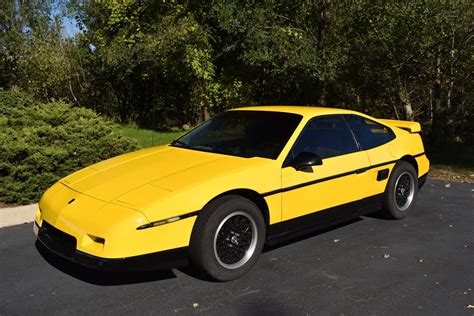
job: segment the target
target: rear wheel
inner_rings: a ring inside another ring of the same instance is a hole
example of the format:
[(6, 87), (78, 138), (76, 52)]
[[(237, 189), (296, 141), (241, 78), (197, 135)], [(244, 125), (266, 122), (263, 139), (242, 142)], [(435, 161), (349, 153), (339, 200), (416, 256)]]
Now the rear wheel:
[(247, 272), (257, 260), (262, 250), (265, 237), (265, 223), (261, 211), (251, 200), (235, 195), (229, 195), (215, 200), (203, 209), (197, 220), (191, 237), (190, 250), (191, 261), (199, 269), (215, 280), (226, 281), (238, 278)]
[(418, 190), (418, 180), (415, 168), (409, 162), (401, 161), (396, 164), (390, 176), (384, 195), (383, 202), (383, 209), (386, 215), (395, 219), (400, 219), (406, 217), (413, 206)]

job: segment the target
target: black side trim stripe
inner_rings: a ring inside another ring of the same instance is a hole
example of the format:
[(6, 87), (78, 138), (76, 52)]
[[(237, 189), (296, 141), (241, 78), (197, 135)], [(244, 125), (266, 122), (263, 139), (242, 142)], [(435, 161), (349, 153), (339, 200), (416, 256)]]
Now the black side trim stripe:
[(379, 210), (382, 202), (383, 194), (378, 194), (322, 210), (318, 210), (311, 213), (277, 223), (270, 225), (267, 231), (267, 244), (275, 244), (289, 237), (294, 238), (315, 230), (323, 229), (328, 227), (374, 211)]
[(188, 213), (181, 215), (177, 216), (180, 217), (180, 221), (182, 219), (188, 218), (193, 216), (197, 216), (200, 211), (201, 210), (196, 211)]
[[(368, 170), (395, 163), (399, 161), (399, 159), (394, 160), (369, 166), (367, 167), (339, 174), (311, 181), (288, 187), (275, 190), (264, 193), (261, 195), (264, 197), (280, 193), (282, 193), (301, 188), (307, 186), (323, 182), (350, 175), (355, 174), (359, 174), (368, 171)], [(426, 154), (424, 152), (413, 156), (414, 157), (420, 157)]]
[(358, 173), (358, 170), (353, 170), (355, 171), (351, 171), (324, 178), (318, 179), (292, 186), (280, 189), (279, 189), (265, 193), (262, 194), (263, 197), (269, 196), (275, 194), (281, 193), (293, 190), (307, 186), (327, 181), (346, 176), (353, 174)]
[(159, 226), (170, 223), (182, 220), (193, 216), (197, 216), (200, 211), (196, 211), (188, 213), (181, 215), (180, 215), (165, 219), (156, 221), (137, 227), (137, 230), (140, 230), (154, 227)]

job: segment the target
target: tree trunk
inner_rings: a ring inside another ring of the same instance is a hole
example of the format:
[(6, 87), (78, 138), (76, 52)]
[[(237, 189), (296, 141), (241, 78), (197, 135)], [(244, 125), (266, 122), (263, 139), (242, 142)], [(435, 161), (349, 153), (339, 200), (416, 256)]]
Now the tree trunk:
[(319, 106), (325, 106), (326, 104), (326, 83), (325, 76), (326, 75), (322, 74), (319, 81), (320, 93), (318, 103)]
[(451, 112), (451, 105), (452, 93), (454, 86), (454, 66), (455, 44), (455, 32), (453, 27), (453, 29), (451, 39), (451, 59), (449, 71), (449, 81), (447, 94), (446, 107), (448, 114)]
[(452, 93), (454, 86), (454, 82), (452, 77), (451, 77), (448, 85), (447, 96), (446, 105), (446, 109), (448, 113), (449, 113), (451, 109), (451, 105)]
[(204, 97), (203, 105), (201, 109), (201, 118), (203, 122), (208, 120), (210, 119), (209, 106), (209, 101), (207, 97)]
[(428, 95), (429, 93), (429, 124), (432, 125), (433, 123), (433, 89), (431, 86), (429, 89)]
[(432, 131), (431, 138), (434, 145), (441, 145), (444, 141), (444, 132), (446, 117), (445, 109), (442, 103), (442, 98), (441, 94), (442, 90), (441, 69), (441, 56), (442, 46), (440, 43), (437, 50), (436, 67), (436, 72), (435, 83), (433, 89), (433, 118)]
[(399, 89), (399, 97), (402, 104), (405, 112), (405, 116), (406, 120), (413, 121), (414, 119), (414, 113), (410, 99), (409, 93), (407, 92), (406, 88), (402, 87), (400, 88)]
[[(324, 63), (326, 32), (327, 27), (326, 14), (326, 0), (320, 0), (319, 5), (319, 23), (318, 42), (319, 50), (323, 59)], [(319, 92), (318, 105), (322, 106), (326, 106), (326, 75), (324, 69), (319, 78)]]

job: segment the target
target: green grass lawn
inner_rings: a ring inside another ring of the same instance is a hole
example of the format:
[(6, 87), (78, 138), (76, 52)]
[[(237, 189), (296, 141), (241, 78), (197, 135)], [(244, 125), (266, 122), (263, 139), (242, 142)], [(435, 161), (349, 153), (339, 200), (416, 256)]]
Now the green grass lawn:
[(439, 148), (426, 148), (427, 155), (430, 160), (431, 166), (430, 175), (449, 179), (466, 181), (467, 182), (474, 182), (474, 148), (467, 146), (453, 145), (449, 147)]
[(122, 135), (136, 140), (142, 148), (166, 144), (177, 138), (185, 132), (164, 132), (138, 128), (134, 127), (124, 126), (120, 126), (119, 131)]

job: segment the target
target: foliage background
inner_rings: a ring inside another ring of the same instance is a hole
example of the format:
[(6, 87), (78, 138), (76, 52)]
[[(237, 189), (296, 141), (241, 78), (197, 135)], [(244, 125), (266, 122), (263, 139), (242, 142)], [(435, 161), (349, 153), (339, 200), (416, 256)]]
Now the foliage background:
[(138, 145), (129, 139), (122, 136), (115, 131), (115, 125), (105, 121), (91, 110), (83, 108), (75, 108), (63, 102), (35, 103), (27, 96), (16, 93), (0, 92), (0, 153), (0, 202), (25, 204), (35, 202), (39, 199), (42, 192), (59, 179), (76, 170), (91, 164), (120, 154), (135, 149)]
[[(225, 109), (245, 105), (283, 104), (350, 108), (378, 117), (421, 121), (425, 140), (431, 149), (454, 148), (473, 163), (472, 149), (474, 142), (474, 1), (431, 1), (345, 1), (323, 0), (288, 1), (264, 0), (115, 0), (103, 1), (81, 0), (48, 0), (36, 1), (2, 0), (0, 4), (0, 90), (26, 93), (12, 98), (3, 96), (0, 101), (1, 143), (1, 194), (11, 191), (20, 192), (30, 185), (40, 190), (44, 187), (37, 173), (55, 179), (73, 169), (63, 157), (73, 154), (80, 141), (91, 147), (92, 161), (134, 147), (116, 135), (111, 136), (113, 128), (94, 113), (107, 120), (155, 130), (175, 130), (194, 125)], [(79, 31), (69, 36), (64, 27), (73, 22)], [(0, 199), (6, 201), (22, 200), (19, 196)], [(76, 157), (73, 163), (76, 167), (85, 162)], [(97, 132), (87, 123), (101, 126)], [(4, 184), (14, 179), (12, 186)], [(51, 169), (46, 165), (54, 160)], [(25, 199), (34, 199), (35, 193)]]
[[(342, 1), (320, 0), (295, 1), (253, 0), (172, 1), (128, 0), (119, 1), (61, 0), (30, 1), (4, 0), (0, 16), (0, 86), (9, 89), (26, 91), (43, 101), (62, 98), (77, 106), (87, 107), (122, 123), (133, 122), (150, 128), (166, 128), (196, 123), (227, 108), (241, 105), (268, 104), (321, 105), (352, 108), (378, 116), (421, 121), (429, 135), (429, 139), (436, 144), (473, 142), (472, 128), (474, 89), (474, 1)], [(80, 30), (72, 38), (64, 35), (64, 21), (73, 21)]]

